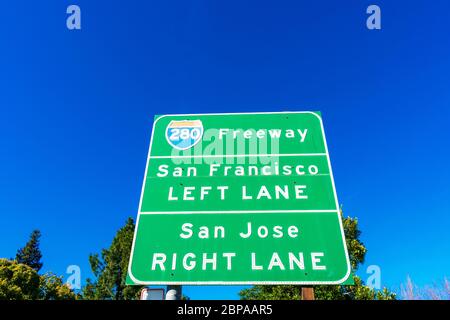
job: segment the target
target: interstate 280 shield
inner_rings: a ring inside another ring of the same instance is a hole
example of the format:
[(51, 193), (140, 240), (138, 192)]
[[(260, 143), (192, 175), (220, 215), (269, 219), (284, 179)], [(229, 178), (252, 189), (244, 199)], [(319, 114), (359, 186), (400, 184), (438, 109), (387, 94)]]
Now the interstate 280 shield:
[(174, 120), (169, 123), (166, 130), (166, 138), (169, 144), (173, 147), (179, 150), (186, 150), (192, 147), (198, 143), (201, 139), (203, 134), (203, 126), (201, 120), (184, 120), (178, 121)]

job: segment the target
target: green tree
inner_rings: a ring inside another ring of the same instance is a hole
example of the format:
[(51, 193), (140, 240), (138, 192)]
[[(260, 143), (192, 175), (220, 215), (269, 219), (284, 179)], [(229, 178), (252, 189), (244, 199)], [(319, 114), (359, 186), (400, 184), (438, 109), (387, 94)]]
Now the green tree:
[(139, 286), (129, 286), (125, 285), (126, 278), (135, 225), (132, 218), (128, 218), (124, 227), (118, 230), (109, 248), (102, 250), (101, 255), (97, 254), (90, 254), (89, 259), (91, 268), (95, 277), (95, 280), (88, 279), (83, 289), (83, 298), (91, 300), (105, 299), (122, 300), (137, 299), (142, 288)]
[[(353, 276), (354, 285), (327, 286), (323, 285), (314, 287), (315, 298), (321, 300), (392, 300), (396, 298), (396, 295), (385, 288), (380, 291), (374, 290), (369, 287), (364, 285), (363, 281), (357, 276)], [(301, 299), (301, 286), (293, 285), (257, 285), (239, 292), (240, 296), (242, 300), (297, 300)], [(355, 272), (364, 261), (367, 250), (360, 238), (361, 232), (358, 227), (358, 220), (355, 218), (345, 217), (343, 221), (344, 232), (346, 237), (346, 242), (348, 249), (352, 271)]]
[(18, 250), (16, 256), (15, 260), (20, 264), (24, 264), (29, 266), (38, 272), (39, 272), (43, 265), (41, 261), (42, 255), (39, 247), (41, 234), (39, 230), (35, 230), (30, 234), (30, 239), (24, 247)]
[(5, 259), (0, 259), (0, 300), (33, 300), (39, 298), (39, 293), (40, 277), (34, 269), (26, 265), (17, 263), (18, 262)]
[(76, 296), (68, 286), (62, 282), (62, 278), (51, 274), (39, 275), (36, 270), (27, 265), (18, 263), (18, 262), (5, 259), (0, 259), (0, 300), (72, 300), (76, 298)]
[(70, 300), (77, 299), (80, 297), (74, 293), (68, 285), (63, 283), (63, 278), (52, 273), (48, 273), (40, 276), (40, 298), (43, 300)]

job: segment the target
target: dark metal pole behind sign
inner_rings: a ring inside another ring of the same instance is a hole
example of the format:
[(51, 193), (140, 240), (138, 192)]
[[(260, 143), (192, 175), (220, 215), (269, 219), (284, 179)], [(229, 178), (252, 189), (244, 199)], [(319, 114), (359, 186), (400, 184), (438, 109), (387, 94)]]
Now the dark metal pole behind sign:
[(166, 295), (166, 300), (181, 300), (182, 296), (182, 286), (180, 285), (169, 285), (167, 286)]

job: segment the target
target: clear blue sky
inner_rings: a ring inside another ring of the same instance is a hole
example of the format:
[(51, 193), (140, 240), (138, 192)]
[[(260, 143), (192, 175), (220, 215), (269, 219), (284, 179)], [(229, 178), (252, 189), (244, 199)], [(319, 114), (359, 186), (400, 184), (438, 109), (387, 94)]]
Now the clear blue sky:
[[(83, 279), (91, 276), (87, 255), (109, 245), (115, 232), (129, 216), (136, 216), (154, 114), (297, 110), (321, 110), (324, 119), (339, 198), (345, 214), (359, 218), (363, 241), (368, 248), (367, 261), (358, 273), (365, 279), (365, 267), (374, 263), (382, 268), (382, 285), (395, 288), (409, 276), (420, 285), (442, 280), (450, 271), (450, 128), (450, 29), (449, 20), (450, 4), (447, 0), (421, 1), (279, 1), (270, 3), (258, 1), (86, 1), (17, 1), (5, 2), (0, 11), (1, 40), (0, 45), (0, 257), (12, 257), (34, 228), (41, 229), (44, 268), (63, 275), (68, 264), (81, 265)], [(238, 287), (186, 287), (184, 292), (192, 298), (237, 298)], [(65, 28), (66, 7), (73, 3), (80, 5), (82, 12), (82, 30), (74, 32)], [(382, 8), (382, 31), (369, 31), (365, 26), (367, 5), (376, 3)]]

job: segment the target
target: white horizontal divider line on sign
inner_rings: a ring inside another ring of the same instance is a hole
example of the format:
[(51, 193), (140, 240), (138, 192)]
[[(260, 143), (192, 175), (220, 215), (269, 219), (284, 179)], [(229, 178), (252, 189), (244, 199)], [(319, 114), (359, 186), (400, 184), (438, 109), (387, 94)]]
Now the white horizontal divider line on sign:
[(226, 155), (228, 154), (222, 155), (192, 155), (170, 156), (149, 156), (150, 160), (151, 159), (184, 158), (220, 158), (225, 157), (223, 158), (236, 157), (285, 157), (308, 156), (327, 156), (327, 153), (300, 153), (298, 154), (253, 154), (231, 155)]
[(330, 213), (334, 213), (339, 211), (339, 209), (335, 209), (331, 210), (327, 209), (325, 210), (229, 210), (207, 211), (159, 211), (141, 212), (138, 214), (193, 214), (197, 213), (202, 214), (206, 213), (217, 214), (224, 214), (247, 213), (318, 213), (323, 212)]

